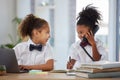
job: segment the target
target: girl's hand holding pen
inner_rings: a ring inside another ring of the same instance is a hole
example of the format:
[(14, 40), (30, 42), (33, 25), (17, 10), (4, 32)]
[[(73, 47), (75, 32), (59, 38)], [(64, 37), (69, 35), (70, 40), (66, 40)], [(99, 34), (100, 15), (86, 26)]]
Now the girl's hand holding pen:
[(72, 60), (70, 56), (69, 58), (69, 61), (67, 63), (67, 69), (72, 69), (74, 65), (75, 61), (73, 58)]

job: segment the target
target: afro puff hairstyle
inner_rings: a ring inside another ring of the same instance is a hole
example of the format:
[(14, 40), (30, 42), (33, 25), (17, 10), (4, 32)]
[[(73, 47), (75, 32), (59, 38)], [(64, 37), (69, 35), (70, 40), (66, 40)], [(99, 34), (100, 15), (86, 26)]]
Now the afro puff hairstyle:
[(83, 9), (80, 13), (79, 11), (79, 14), (77, 18), (77, 25), (85, 25), (89, 27), (91, 28), (89, 29), (94, 29), (95, 26), (98, 26), (99, 22), (100, 19), (101, 21), (101, 13), (100, 15), (99, 11), (97, 11), (96, 7), (91, 6), (91, 4), (89, 5), (84, 8)]

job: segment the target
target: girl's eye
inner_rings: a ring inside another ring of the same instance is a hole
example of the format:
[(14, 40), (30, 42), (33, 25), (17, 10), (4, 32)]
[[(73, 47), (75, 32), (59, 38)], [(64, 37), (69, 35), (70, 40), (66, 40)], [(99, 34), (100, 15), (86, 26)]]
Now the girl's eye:
[(82, 34), (81, 30), (79, 33), (78, 31), (78, 34)]

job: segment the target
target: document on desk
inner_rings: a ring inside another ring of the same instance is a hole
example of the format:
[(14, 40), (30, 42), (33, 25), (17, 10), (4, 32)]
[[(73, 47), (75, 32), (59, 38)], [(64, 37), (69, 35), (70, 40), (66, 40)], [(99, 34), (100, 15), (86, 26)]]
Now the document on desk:
[(62, 69), (58, 69), (50, 71), (52, 73), (65, 73), (70, 72), (74, 72), (76, 70), (72, 70)]
[(62, 70), (58, 69), (60, 70), (53, 70), (49, 72), (54, 73), (64, 73), (68, 76), (76, 76), (75, 70), (64, 70), (60, 69)]
[(102, 69), (111, 68), (115, 68), (120, 67), (120, 62), (116, 62), (102, 61), (97, 61), (95, 62), (87, 63), (83, 63), (82, 62), (81, 67), (93, 68)]
[(109, 68), (103, 69), (91, 68), (85, 67), (81, 67), (77, 69), (76, 72), (84, 72), (93, 73), (106, 72), (118, 72), (119, 71), (120, 73), (120, 67), (114, 68)]
[(55, 70), (49, 71), (52, 73), (66, 73), (68, 71), (64, 70), (60, 69), (62, 70)]
[(31, 70), (30, 69), (29, 74), (35, 74), (44, 75), (48, 75), (48, 72), (45, 72), (41, 70)]

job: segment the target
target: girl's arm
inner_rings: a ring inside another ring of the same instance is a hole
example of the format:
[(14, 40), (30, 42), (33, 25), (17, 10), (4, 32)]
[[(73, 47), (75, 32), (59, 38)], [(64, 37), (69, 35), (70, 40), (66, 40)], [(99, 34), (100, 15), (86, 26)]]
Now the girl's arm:
[(52, 59), (48, 60), (45, 64), (35, 65), (21, 65), (19, 66), (21, 70), (22, 69), (35, 70), (39, 70), (48, 71), (53, 70), (54, 66), (54, 61), (55, 60)]
[(101, 58), (101, 56), (97, 49), (96, 44), (93, 44), (92, 47), (93, 54), (93, 58), (95, 61), (99, 61)]
[(101, 55), (100, 55), (96, 46), (96, 43), (94, 39), (94, 36), (91, 30), (90, 32), (89, 32), (85, 35), (92, 47), (93, 54), (93, 58), (95, 61), (99, 61), (101, 59)]

